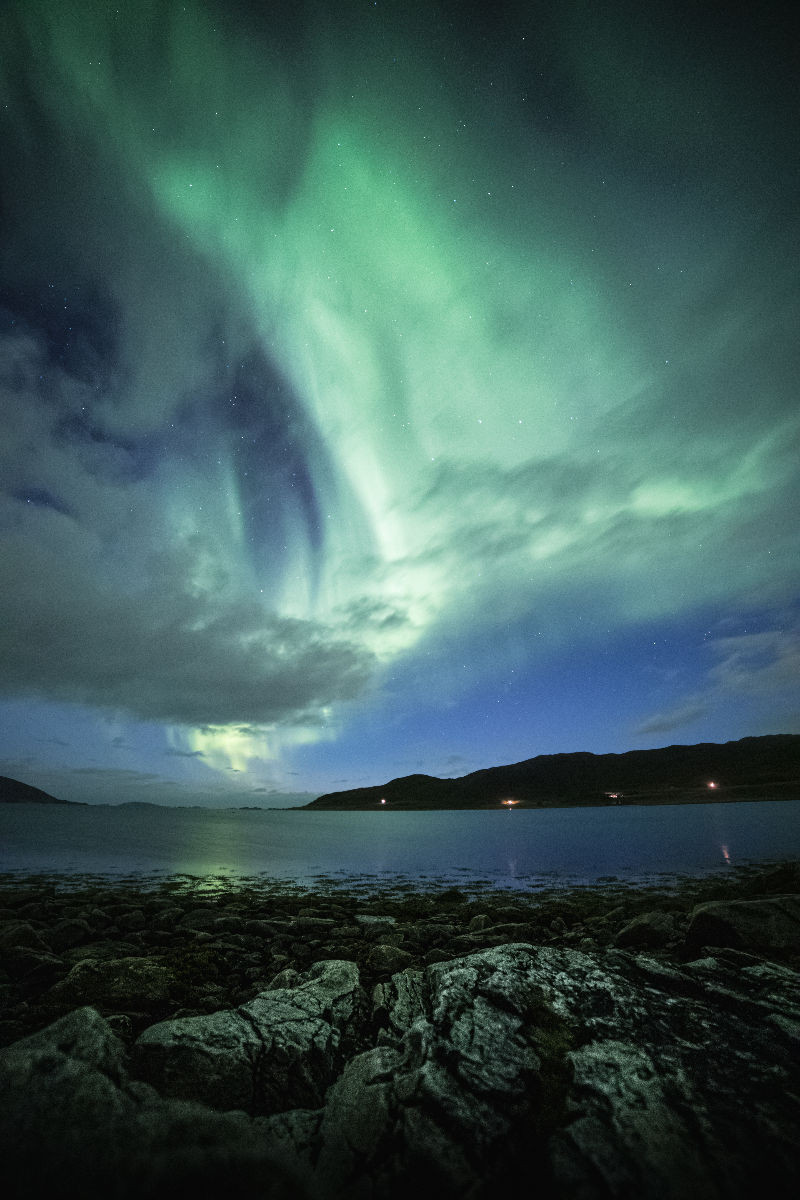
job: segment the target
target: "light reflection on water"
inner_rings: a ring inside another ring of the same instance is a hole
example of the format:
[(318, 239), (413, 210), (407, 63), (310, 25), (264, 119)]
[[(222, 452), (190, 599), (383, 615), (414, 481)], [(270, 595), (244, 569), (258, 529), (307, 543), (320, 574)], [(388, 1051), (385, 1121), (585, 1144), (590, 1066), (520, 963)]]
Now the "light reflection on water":
[(800, 858), (800, 801), (768, 801), (757, 803), (530, 810), (469, 812), (382, 812), (350, 813), (93, 807), (0, 806), (0, 870), (34, 873), (136, 875), (191, 875), (212, 881), (263, 875), (285, 881), (352, 882), (353, 877), (415, 881), (427, 879), (465, 883), (482, 879), (493, 886), (525, 888), (594, 881), (605, 875), (629, 880), (718, 871), (722, 866)]

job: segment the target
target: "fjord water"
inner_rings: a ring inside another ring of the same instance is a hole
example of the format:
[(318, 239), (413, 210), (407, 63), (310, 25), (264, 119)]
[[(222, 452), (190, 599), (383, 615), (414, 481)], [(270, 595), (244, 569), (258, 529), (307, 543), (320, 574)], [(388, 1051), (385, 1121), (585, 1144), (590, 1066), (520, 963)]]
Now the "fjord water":
[(357, 876), (383, 882), (490, 882), (494, 887), (531, 888), (591, 882), (610, 875), (629, 880), (715, 872), (732, 866), (800, 858), (800, 800), (764, 802), (501, 811), (371, 812), (259, 811), (153, 807), (7, 805), (0, 807), (0, 872), (72, 875), (242, 877), (259, 876), (298, 884), (349, 883)]

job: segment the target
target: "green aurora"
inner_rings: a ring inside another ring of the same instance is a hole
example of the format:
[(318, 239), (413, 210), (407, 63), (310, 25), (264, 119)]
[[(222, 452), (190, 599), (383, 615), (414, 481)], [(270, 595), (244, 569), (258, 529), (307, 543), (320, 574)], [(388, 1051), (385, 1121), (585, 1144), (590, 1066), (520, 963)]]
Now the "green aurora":
[[(30, 758), (40, 787), (80, 765), (80, 751), (34, 748), (34, 736), (91, 745), (99, 780), (221, 795), (321, 791), (423, 769), (444, 774), (564, 749), (620, 750), (667, 740), (716, 740), (798, 728), (797, 541), (797, 173), (788, 76), (775, 58), (781, 38), (736, 22), (726, 35), (678, 7), (504, 4), (493, 18), (462, 5), (278, 5), (24, 0), (2, 9), (3, 203), (12, 235), (3, 247), (8, 414), (2, 528), (12, 580), (2, 611), (8, 725), (4, 765)], [(137, 469), (111, 471), (123, 450)]]

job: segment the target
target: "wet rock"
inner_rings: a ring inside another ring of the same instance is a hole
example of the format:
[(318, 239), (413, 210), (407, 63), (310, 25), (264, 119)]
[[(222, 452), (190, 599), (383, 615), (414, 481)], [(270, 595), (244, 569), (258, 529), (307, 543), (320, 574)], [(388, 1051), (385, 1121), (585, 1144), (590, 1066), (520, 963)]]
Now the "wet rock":
[(298, 915), (293, 922), (293, 932), (298, 933), (312, 935), (321, 935), (329, 932), (336, 924), (335, 920), (314, 915)]
[(151, 1083), (164, 1095), (199, 1100), (223, 1109), (242, 1109), (255, 1114), (276, 1112), (291, 1107), (317, 1107), (353, 1047), (361, 1001), (358, 970), (353, 963), (333, 960), (316, 963), (293, 987), (267, 991), (238, 1009), (216, 1012), (206, 1016), (161, 1022), (144, 1031), (134, 1046), (133, 1064), (136, 1076)]
[(87, 921), (93, 931), (97, 932), (105, 929), (111, 925), (111, 918), (105, 910), (95, 906), (89, 909), (82, 914), (83, 919)]
[(49, 932), (49, 939), (52, 950), (57, 953), (90, 942), (93, 936), (93, 931), (87, 921), (79, 918), (65, 918), (56, 922)]
[(648, 948), (652, 949), (664, 946), (675, 936), (675, 920), (671, 913), (655, 911), (642, 914), (634, 918), (622, 927), (611, 941), (614, 946), (642, 949)]
[(277, 990), (295, 987), (301, 980), (301, 973), (295, 969), (290, 967), (283, 967), (270, 982), (269, 986), (266, 990)]
[(470, 920), (467, 927), (469, 932), (479, 932), (488, 928), (492, 922), (490, 917), (484, 913), (474, 915)]
[(184, 915), (184, 910), (180, 907), (176, 905), (165, 905), (160, 906), (151, 913), (151, 922), (155, 927), (163, 929), (172, 929), (178, 924)]
[[(363, 897), (337, 907), (324, 898), (309, 908), (296, 898), (186, 901), (177, 914), (203, 912), (196, 929), (164, 917), (164, 895), (92, 891), (73, 899), (40, 893), (10, 906), (6, 926), (21, 922), (46, 937), (58, 921), (84, 921), (97, 904), (122, 926), (126, 912), (143, 911), (148, 928), (62, 951), (60, 960), (37, 946), (10, 947), (15, 953), (44, 955), (43, 975), (0, 977), (3, 1040), (42, 1028), (67, 1003), (46, 972), (84, 964), (69, 985), (110, 1014), (94, 1058), (51, 1038), (26, 1075), (0, 1068), (0, 1140), (17, 1181), (15, 1200), (42, 1192), (53, 1199), (158, 1200), (180, 1193), (262, 1200), (274, 1185), (306, 1200), (407, 1200), (409, 1187), (447, 1200), (489, 1200), (505, 1191), (571, 1200), (684, 1200), (749, 1200), (769, 1183), (770, 1200), (800, 1194), (800, 1000), (792, 950), (790, 881), (783, 867), (772, 874), (768, 904), (748, 876), (747, 909), (735, 908), (736, 932), (710, 935), (708, 922), (735, 903), (697, 885), (662, 899), (653, 892), (586, 893), (567, 905), (561, 893), (529, 903), (488, 898), (460, 906), (414, 895), (365, 913)], [(148, 963), (134, 944), (159, 932), (173, 941), (169, 955), (148, 960), (167, 974), (161, 1000), (103, 999), (102, 975), (124, 959)], [(349, 984), (327, 1011), (307, 1008), (314, 971), (301, 968), (326, 954), (359, 963), (374, 986), (371, 1015)], [(185, 1069), (182, 1038), (174, 1036), (169, 1065), (138, 1071), (147, 1051), (126, 1045), (187, 1022), (195, 1037), (181, 1091), (166, 1094)], [(691, 908), (696, 929), (671, 962), (663, 947), (674, 947)], [(122, 1052), (102, 1058), (111, 1027), (121, 1036)], [(264, 1116), (217, 1111), (236, 1103)]]
[(145, 916), (141, 909), (132, 909), (117, 915), (117, 923), (119, 928), (125, 933), (139, 932), (145, 928), (147, 924)]
[(377, 984), (373, 992), (373, 1020), (385, 1033), (386, 1037), (392, 1037), (398, 1045), (418, 1016), (423, 1013), (425, 1002), (424, 971), (409, 969), (393, 976), (389, 982)]
[(796, 954), (800, 952), (800, 895), (786, 895), (753, 900), (714, 901), (696, 906), (692, 912), (685, 937), (688, 947), (711, 946), (728, 946), (747, 950), (774, 951)]
[(434, 947), (425, 952), (424, 957), (424, 961), (426, 965), (447, 961), (453, 957), (452, 953), (438, 948)]
[(126, 958), (100, 960), (87, 957), (75, 964), (66, 976), (50, 990), (50, 998), (60, 1004), (93, 1005), (117, 1010), (163, 1004), (169, 999), (174, 977), (169, 967), (159, 960), (150, 958), (124, 957)]
[(136, 948), (133, 942), (104, 939), (100, 941), (96, 941), (84, 946), (77, 946), (62, 952), (61, 956), (70, 966), (86, 959), (93, 959), (101, 961), (134, 957)]
[(218, 913), (215, 908), (209, 907), (207, 908), (195, 908), (186, 913), (178, 922), (179, 927), (194, 930), (200, 932), (208, 932), (213, 929), (214, 924), (218, 917)]
[(356, 923), (367, 936), (372, 935), (377, 937), (390, 928), (396, 926), (397, 922), (395, 917), (388, 915), (384, 915), (362, 914), (360, 913), (355, 915), (354, 919)]

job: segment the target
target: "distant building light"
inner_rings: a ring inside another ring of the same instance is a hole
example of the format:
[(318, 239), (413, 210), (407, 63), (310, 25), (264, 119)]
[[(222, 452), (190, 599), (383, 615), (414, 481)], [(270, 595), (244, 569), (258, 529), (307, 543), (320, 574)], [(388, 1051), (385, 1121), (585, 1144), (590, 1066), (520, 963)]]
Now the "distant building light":
[(515, 799), (510, 798), (501, 800), (501, 804), (509, 808), (513, 807), (519, 803), (519, 801)]
[(387, 802), (385, 798), (381, 798), (380, 803), (384, 806)]
[(606, 792), (605, 794), (606, 798), (615, 799), (619, 799), (623, 797), (623, 793), (614, 791), (615, 792)]
[(710, 781), (708, 784), (708, 788), (712, 789), (716, 789), (718, 785), (715, 781)]

